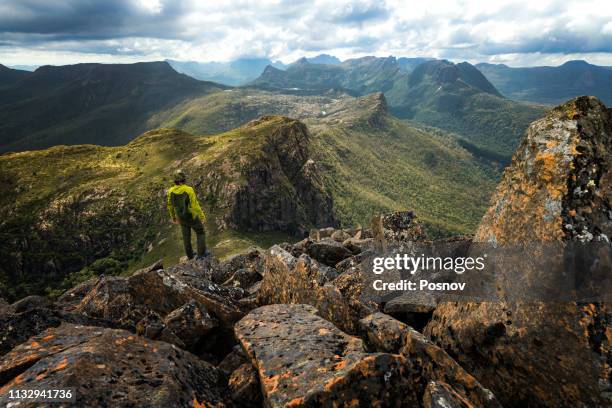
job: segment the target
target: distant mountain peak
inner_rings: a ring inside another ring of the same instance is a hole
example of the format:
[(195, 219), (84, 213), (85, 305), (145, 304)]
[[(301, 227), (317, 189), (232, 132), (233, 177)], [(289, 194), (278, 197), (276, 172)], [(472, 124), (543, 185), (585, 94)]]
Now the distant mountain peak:
[(24, 78), (32, 74), (31, 72), (23, 70), (11, 68), (4, 65), (0, 64), (0, 86), (4, 86), (11, 85)]
[(460, 80), (474, 88), (484, 92), (498, 96), (502, 96), (497, 90), (476, 67), (467, 62), (463, 62), (456, 64), (446, 60), (434, 60), (427, 61), (417, 66), (412, 73), (410, 79), (411, 84), (416, 84), (423, 80), (426, 76), (441, 84), (448, 84), (455, 83)]
[(271, 65), (267, 65), (261, 75), (263, 76), (265, 75), (274, 74), (278, 73), (283, 71)]
[(552, 105), (560, 104), (576, 96), (589, 95), (596, 96), (608, 105), (612, 104), (612, 68), (592, 64), (584, 60), (570, 60), (559, 66), (509, 67), (502, 65), (495, 65), (479, 64), (478, 68), (502, 93), (511, 99), (528, 102)]
[(380, 127), (383, 125), (385, 116), (388, 112), (388, 107), (386, 99), (383, 92), (376, 92), (376, 93), (360, 98), (359, 104), (364, 103), (370, 105), (368, 121), (369, 124), (374, 127)]
[(569, 66), (581, 67), (592, 66), (587, 61), (583, 60), (570, 60), (561, 65), (562, 66), (571, 67)]
[(337, 65), (341, 63), (340, 59), (334, 56), (327, 54), (320, 54), (314, 57), (308, 58), (307, 57), (307, 61), (311, 63), (318, 64)]
[(305, 57), (301, 57), (301, 58), (297, 60), (293, 63), (292, 62), (291, 66), (301, 65), (304, 65), (309, 64), (309, 60)]

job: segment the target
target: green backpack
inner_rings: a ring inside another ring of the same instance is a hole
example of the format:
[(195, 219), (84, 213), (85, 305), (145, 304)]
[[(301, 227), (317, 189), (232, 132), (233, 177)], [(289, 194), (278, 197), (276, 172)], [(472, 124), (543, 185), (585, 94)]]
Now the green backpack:
[(190, 199), (188, 193), (175, 194), (177, 193), (171, 193), (171, 201), (176, 215), (179, 220), (183, 222), (189, 222), (193, 221), (193, 215), (190, 210)]

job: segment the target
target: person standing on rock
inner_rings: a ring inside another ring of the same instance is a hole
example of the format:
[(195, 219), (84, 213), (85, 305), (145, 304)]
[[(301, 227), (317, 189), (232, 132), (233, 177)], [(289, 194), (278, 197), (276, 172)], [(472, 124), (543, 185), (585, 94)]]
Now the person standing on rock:
[(205, 232), (203, 224), (206, 220), (205, 215), (201, 208), (193, 188), (185, 184), (186, 180), (186, 176), (182, 170), (178, 170), (173, 174), (174, 185), (168, 190), (167, 199), (167, 207), (173, 224), (180, 224), (181, 228), (185, 252), (188, 259), (192, 259), (194, 256), (191, 240), (191, 230), (195, 230), (197, 241), (197, 257), (205, 257), (207, 253), (205, 238)]

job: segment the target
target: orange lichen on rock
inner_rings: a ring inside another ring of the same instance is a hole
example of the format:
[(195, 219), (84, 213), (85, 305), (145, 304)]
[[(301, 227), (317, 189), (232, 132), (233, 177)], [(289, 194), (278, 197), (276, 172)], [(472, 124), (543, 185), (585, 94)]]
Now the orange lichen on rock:
[[(553, 110), (530, 126), (510, 165), (506, 170), (493, 197), (492, 202), (475, 234), (474, 242), (492, 242), (501, 247), (526, 246), (521, 256), (511, 262), (514, 268), (521, 271), (521, 278), (527, 288), (550, 279), (563, 265), (563, 256), (546, 258), (546, 265), (540, 262), (537, 246), (542, 244), (566, 247), (569, 241), (589, 242), (599, 240), (606, 243), (612, 235), (612, 223), (609, 212), (612, 186), (606, 175), (612, 167), (612, 112), (594, 97), (579, 97)], [(520, 406), (606, 406), (603, 389), (609, 386), (609, 373), (602, 362), (609, 361), (609, 341), (602, 335), (610, 329), (605, 304), (582, 309), (572, 302), (521, 301), (533, 293), (516, 293), (514, 298), (507, 298), (502, 290), (500, 302), (466, 303), (441, 303), (424, 331), (451, 354), (459, 356), (460, 361), (479, 381), (492, 390), (504, 405)], [(495, 272), (498, 286), (503, 287), (505, 281), (513, 279), (511, 273), (503, 269)]]
[(362, 341), (341, 331), (331, 323), (317, 315), (317, 311), (313, 306), (299, 304), (293, 305), (277, 304), (261, 307), (254, 310), (235, 325), (235, 334), (253, 365), (259, 367), (259, 375), (266, 406), (350, 406), (354, 400), (359, 399), (362, 405), (373, 406), (383, 405), (390, 401), (415, 403), (417, 399), (416, 393), (404, 372), (407, 368), (405, 360), (401, 356), (383, 353), (366, 353)]
[(68, 360), (69, 359), (65, 358), (59, 362), (53, 369), (54, 370), (61, 370), (65, 369), (68, 365)]
[[(58, 327), (48, 329), (27, 343), (18, 346), (0, 358), (0, 379), (7, 382), (0, 391), (0, 406), (5, 406), (9, 401), (6, 391), (20, 384), (29, 384), (36, 380), (36, 388), (75, 388), (79, 406), (154, 406), (165, 407), (176, 406), (178, 390), (188, 396), (184, 401), (190, 401), (192, 396), (204, 407), (223, 407), (232, 405), (222, 387), (224, 376), (220, 370), (189, 353), (163, 342), (154, 342), (160, 352), (151, 354), (143, 344), (143, 339), (123, 330), (84, 326), (64, 323)], [(29, 345), (32, 341), (41, 342), (48, 336), (52, 336), (50, 341), (61, 346), (53, 351), (45, 348), (33, 353)], [(123, 345), (117, 350), (116, 341)], [(129, 358), (130, 354), (139, 358)], [(131, 337), (133, 341), (124, 341)]]

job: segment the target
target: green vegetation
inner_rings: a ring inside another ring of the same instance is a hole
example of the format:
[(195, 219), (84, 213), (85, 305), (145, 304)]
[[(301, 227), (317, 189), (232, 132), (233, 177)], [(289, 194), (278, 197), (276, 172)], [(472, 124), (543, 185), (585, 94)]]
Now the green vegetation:
[[(259, 126), (237, 130), (210, 138), (196, 138), (189, 134), (175, 130), (163, 129), (146, 133), (125, 146), (105, 147), (86, 145), (69, 147), (61, 146), (39, 151), (17, 153), (0, 156), (0, 212), (4, 215), (0, 227), (0, 260), (0, 296), (12, 299), (25, 294), (46, 292), (53, 294), (62, 289), (101, 273), (114, 274), (132, 270), (149, 262), (162, 258), (166, 264), (176, 263), (182, 253), (178, 227), (169, 224), (165, 206), (165, 190), (170, 183), (168, 174), (176, 167), (181, 166), (190, 174), (206, 174), (208, 166), (227, 168), (225, 183), (240, 183), (241, 176), (223, 162), (226, 152), (239, 152), (243, 160), (250, 154), (255, 161), (272, 129), (284, 123), (285, 119), (280, 118)], [(212, 198), (197, 185), (198, 193), (209, 216), (207, 224), (208, 241), (213, 253), (220, 257), (257, 245), (264, 245), (280, 237), (287, 239), (286, 233), (252, 234), (221, 230), (216, 222), (223, 217), (222, 204), (211, 207)]]
[(246, 88), (238, 88), (221, 92), (217, 92), (184, 101), (169, 109), (152, 115), (145, 125), (149, 128), (177, 128), (193, 134), (202, 135), (210, 135), (230, 130), (242, 125), (247, 122), (265, 115), (282, 115), (297, 119), (320, 116), (322, 110), (341, 96), (336, 95), (322, 96), (303, 96), (289, 95)]
[[(439, 131), (435, 134), (418, 129), (384, 113), (374, 112), (366, 104), (364, 109), (349, 109), (330, 116), (325, 120), (307, 120), (313, 139), (315, 155), (326, 179), (326, 185), (332, 190), (335, 210), (344, 225), (368, 224), (373, 214), (407, 209), (414, 210), (418, 217), (424, 221), (430, 234), (434, 236), (443, 236), (473, 232), (489, 203), (489, 198), (499, 177), (498, 170), (485, 161), (479, 161), (459, 144), (454, 136)], [(374, 126), (368, 123), (372, 115), (379, 115), (378, 124)]]
[[(54, 293), (98, 274), (123, 274), (161, 259), (168, 265), (175, 263), (183, 255), (178, 227), (169, 224), (165, 207), (165, 189), (170, 183), (168, 175), (174, 167), (182, 167), (190, 175), (207, 214), (208, 244), (216, 256), (223, 257), (257, 246), (265, 247), (273, 243), (292, 239), (286, 232), (246, 232), (249, 228), (226, 227), (243, 221), (231, 219), (231, 193), (252, 183), (251, 177), (262, 169), (272, 172), (270, 185), (249, 187), (262, 194), (258, 199), (265, 205), (248, 217), (254, 222), (274, 222), (275, 200), (295, 201), (293, 182), (287, 175), (293, 170), (283, 167), (281, 154), (292, 157), (307, 146), (335, 202), (335, 211), (344, 225), (367, 224), (373, 213), (405, 209), (414, 210), (434, 236), (472, 232), (486, 207), (498, 175), (497, 171), (462, 148), (456, 137), (437, 130), (418, 129), (387, 114), (384, 97), (379, 94), (359, 99), (348, 98), (328, 99), (313, 97), (304, 105), (300, 97), (286, 98), (284, 108), (318, 116), (306, 119), (311, 135), (308, 143), (290, 118), (272, 117), (218, 135), (195, 137), (182, 131), (162, 129), (145, 133), (125, 146), (109, 147), (85, 145), (11, 154), (0, 156), (0, 210), (5, 216), (0, 228), (0, 257), (5, 261), (0, 269), (0, 296), (12, 298), (28, 293)], [(302, 209), (299, 217), (307, 217), (308, 209)], [(273, 99), (272, 93), (260, 97)], [(284, 126), (287, 133), (278, 132)]]
[(95, 143), (101, 145), (122, 145), (144, 131), (161, 127), (177, 128), (191, 133), (209, 135), (230, 130), (262, 115), (278, 114), (298, 118), (325, 116), (327, 106), (348, 95), (362, 95), (384, 91), (392, 113), (398, 117), (437, 127), (459, 135), (471, 151), (508, 161), (527, 125), (543, 113), (542, 107), (515, 102), (502, 97), (494, 86), (474, 67), (467, 63), (453, 64), (444, 60), (414, 61), (389, 58), (364, 57), (337, 64), (313, 64), (302, 58), (283, 71), (269, 66), (251, 86), (274, 91), (266, 92), (252, 88), (228, 89), (222, 85), (199, 81), (176, 72), (165, 62), (124, 65), (83, 64), (60, 67), (43, 67), (33, 73), (23, 73), (13, 70), (0, 70), (0, 84), (4, 76), (10, 85), (3, 87), (0, 99), (0, 153), (65, 144)]
[[(412, 121), (443, 129), (456, 134), (469, 145), (474, 147), (473, 152), (482, 152), (483, 156), (499, 157), (500, 161), (509, 162), (527, 126), (543, 114), (544, 109), (540, 107), (518, 103), (486, 93), (475, 93), (469, 88), (458, 88), (441, 85), (438, 92), (429, 93), (430, 87), (426, 87), (420, 95), (421, 103), (415, 108), (392, 108), (392, 112), (402, 118), (407, 118)], [(411, 92), (407, 96), (407, 101), (411, 99)]]

